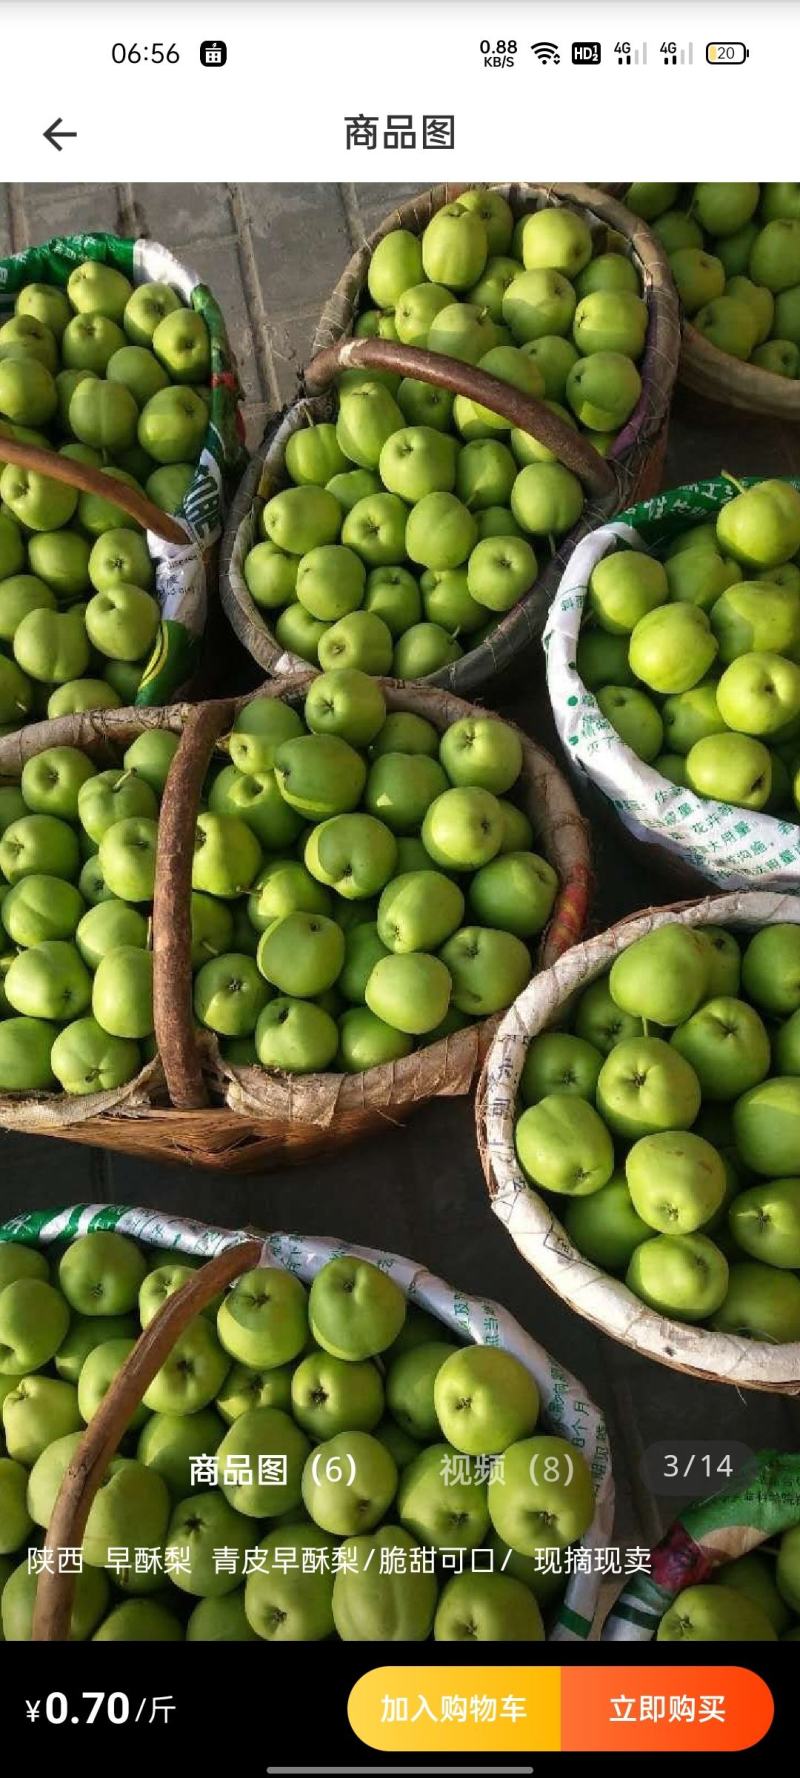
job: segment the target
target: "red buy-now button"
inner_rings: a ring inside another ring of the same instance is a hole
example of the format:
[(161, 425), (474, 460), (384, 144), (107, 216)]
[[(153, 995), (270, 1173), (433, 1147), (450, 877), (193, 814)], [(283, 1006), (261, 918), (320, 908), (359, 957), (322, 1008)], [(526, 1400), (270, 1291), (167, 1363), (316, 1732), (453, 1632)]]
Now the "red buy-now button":
[(741, 1751), (757, 1743), (768, 1731), (774, 1716), (773, 1698), (765, 1680), (746, 1668), (729, 1666), (687, 1667), (606, 1667), (591, 1669), (562, 1668), (561, 1722), (562, 1726), (561, 1751), (577, 1752)]

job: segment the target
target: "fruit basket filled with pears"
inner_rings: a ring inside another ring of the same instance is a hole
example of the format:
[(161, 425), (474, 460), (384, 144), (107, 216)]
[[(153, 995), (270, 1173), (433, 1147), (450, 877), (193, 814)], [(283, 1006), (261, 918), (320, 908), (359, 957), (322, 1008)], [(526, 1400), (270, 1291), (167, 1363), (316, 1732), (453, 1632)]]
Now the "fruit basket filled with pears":
[(570, 1307), (631, 1349), (688, 1374), (741, 1387), (796, 1395), (800, 1389), (800, 901), (793, 897), (748, 891), (638, 915), (573, 949), (526, 990), (504, 1019), (484, 1065), (477, 1100), (478, 1139), (493, 1208), (528, 1262)]
[(800, 184), (710, 183), (691, 185), (634, 183), (627, 191), (625, 203), (649, 223), (667, 254), (685, 317), (679, 376), (682, 383), (706, 398), (747, 412), (798, 421), (800, 412)]
[(0, 741), (0, 1126), (159, 1155), (168, 1143), (167, 1090), (153, 1035), (153, 917), (158, 836), (166, 780), (187, 706), (173, 705), (164, 710), (101, 708), (26, 727)]
[(56, 239), (0, 263), (0, 733), (41, 719), (135, 704), (164, 705), (188, 686), (197, 669), (205, 622), (213, 549), (220, 532), (226, 487), (238, 464), (235, 373), (220, 311), (210, 291), (162, 246), (100, 235)]
[(624, 831), (692, 885), (733, 889), (746, 886), (800, 887), (800, 483), (775, 479), (742, 484), (725, 477), (670, 491), (633, 509), (579, 545), (553, 604), (545, 633), (548, 690), (564, 752), (577, 777), (621, 822)]
[(514, 1000), (537, 966), (553, 961), (584, 929), (591, 887), (587, 834), (568, 787), (552, 760), (516, 728), (434, 688), (395, 686), (349, 668), (282, 682), (248, 698), (152, 712), (112, 711), (61, 719), (0, 741), (0, 919), (5, 940), (0, 1011), (0, 1123), (237, 1170), (301, 1159), (402, 1121), (427, 1098), (470, 1091), (497, 1014)]
[(800, 1641), (800, 1458), (796, 1452), (759, 1452), (721, 1493), (688, 1506), (651, 1552), (649, 1570), (627, 1582), (603, 1626), (602, 1640), (613, 1641), (713, 1642)]
[(633, 497), (658, 487), (679, 340), (677, 305), (664, 253), (647, 230), (614, 200), (588, 188), (520, 186), (485, 189), (438, 187), (391, 216), (350, 263), (323, 317), (305, 379), (305, 398), (290, 408), (249, 467), (232, 508), (223, 549), (222, 597), (233, 627), (254, 658), (270, 674), (345, 665), (402, 679), (426, 679), (467, 694), (509, 667), (537, 634), (559, 571), (580, 535)]
[[(584, 1389), (499, 1306), (454, 1289), (410, 1260), (328, 1239), (222, 1230), (139, 1210), (81, 1206), (20, 1217), (0, 1228), (0, 1394), (6, 1453), (0, 1460), (0, 1641), (507, 1641), (578, 1640), (591, 1633), (601, 1576), (592, 1555), (609, 1541), (613, 1517), (613, 1485), (606, 1427)], [(81, 1552), (79, 1564), (58, 1561), (65, 1548)]]

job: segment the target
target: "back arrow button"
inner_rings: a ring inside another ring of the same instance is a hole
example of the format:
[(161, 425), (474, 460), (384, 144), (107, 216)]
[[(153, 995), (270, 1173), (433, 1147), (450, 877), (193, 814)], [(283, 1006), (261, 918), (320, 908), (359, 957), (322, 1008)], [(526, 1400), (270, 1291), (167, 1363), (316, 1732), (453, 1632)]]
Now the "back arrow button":
[(43, 133), (45, 138), (58, 152), (62, 152), (62, 141), (58, 138), (77, 138), (77, 131), (63, 129), (60, 127), (63, 121), (59, 116)]

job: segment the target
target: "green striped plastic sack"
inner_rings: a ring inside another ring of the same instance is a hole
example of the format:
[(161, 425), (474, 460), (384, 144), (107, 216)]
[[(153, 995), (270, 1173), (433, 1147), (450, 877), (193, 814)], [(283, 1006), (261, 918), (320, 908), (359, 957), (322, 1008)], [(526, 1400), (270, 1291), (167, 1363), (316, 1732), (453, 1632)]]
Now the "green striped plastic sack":
[(137, 285), (157, 281), (173, 286), (186, 304), (202, 314), (208, 327), (211, 346), (211, 397), (208, 428), (193, 481), (176, 516), (186, 529), (186, 546), (167, 543), (148, 532), (148, 547), (156, 569), (156, 591), (162, 614), (160, 631), (137, 692), (136, 704), (156, 707), (173, 702), (192, 677), (198, 665), (211, 592), (212, 551), (221, 534), (228, 497), (243, 467), (239, 412), (239, 383), (222, 313), (210, 289), (167, 248), (149, 239), (126, 239), (103, 233), (57, 237), (0, 260), (0, 324), (11, 315), (18, 290), (32, 281), (65, 286), (74, 268), (89, 258), (112, 265)]
[(708, 1582), (721, 1565), (749, 1552), (800, 1522), (800, 1453), (762, 1452), (729, 1489), (689, 1506), (651, 1553), (650, 1573), (637, 1575), (623, 1589), (605, 1622), (601, 1639), (609, 1641), (647, 1641), (656, 1635), (660, 1621), (677, 1596), (687, 1588)]
[[(658, 551), (680, 532), (714, 517), (742, 486), (721, 478), (683, 486), (628, 509), (619, 519), (596, 530), (575, 548), (550, 610), (543, 640), (549, 693), (557, 730), (568, 762), (577, 778), (589, 780), (606, 798), (628, 831), (637, 839), (661, 845), (720, 889), (770, 888), (800, 894), (800, 827), (793, 822), (708, 799), (671, 783), (634, 754), (603, 715), (593, 694), (582, 682), (576, 664), (578, 638), (591, 574), (597, 562), (620, 542), (635, 549)], [(752, 486), (756, 478), (747, 478), (744, 485)]]
[[(421, 1266), (397, 1255), (322, 1237), (277, 1233), (265, 1237), (261, 1264), (282, 1267), (308, 1283), (330, 1259), (351, 1253), (365, 1258), (392, 1278), (412, 1304), (428, 1311), (462, 1340), (493, 1346), (513, 1353), (533, 1375), (540, 1393), (543, 1420), (549, 1430), (571, 1441), (583, 1453), (593, 1476), (596, 1505), (594, 1522), (581, 1542), (590, 1572), (572, 1572), (551, 1641), (583, 1640), (589, 1637), (597, 1607), (601, 1578), (593, 1553), (608, 1546), (613, 1524), (614, 1491), (609, 1440), (604, 1420), (578, 1381), (529, 1336), (507, 1311), (497, 1304), (456, 1290)], [(0, 1225), (0, 1241), (16, 1241), (35, 1246), (64, 1245), (93, 1230), (116, 1230), (146, 1246), (186, 1253), (206, 1260), (240, 1242), (252, 1240), (254, 1231), (231, 1231), (143, 1209), (109, 1205), (86, 1204), (62, 1209), (28, 1212)]]

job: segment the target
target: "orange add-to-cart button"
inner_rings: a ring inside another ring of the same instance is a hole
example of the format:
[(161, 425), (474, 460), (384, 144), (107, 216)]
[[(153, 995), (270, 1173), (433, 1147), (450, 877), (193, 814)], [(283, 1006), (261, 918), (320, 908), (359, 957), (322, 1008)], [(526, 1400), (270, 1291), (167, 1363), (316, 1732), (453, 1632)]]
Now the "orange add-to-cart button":
[(737, 1666), (659, 1667), (605, 1666), (601, 1667), (461, 1666), (377, 1667), (361, 1677), (351, 1691), (347, 1710), (353, 1732), (368, 1746), (384, 1752), (444, 1753), (627, 1752), (734, 1752), (753, 1746), (767, 1733), (775, 1712), (768, 1685), (751, 1670)]
[(386, 1667), (370, 1670), (353, 1686), (348, 1703), (348, 1716), (353, 1731), (368, 1747), (387, 1752), (494, 1752), (559, 1751), (561, 1743), (561, 1670), (523, 1666)]

